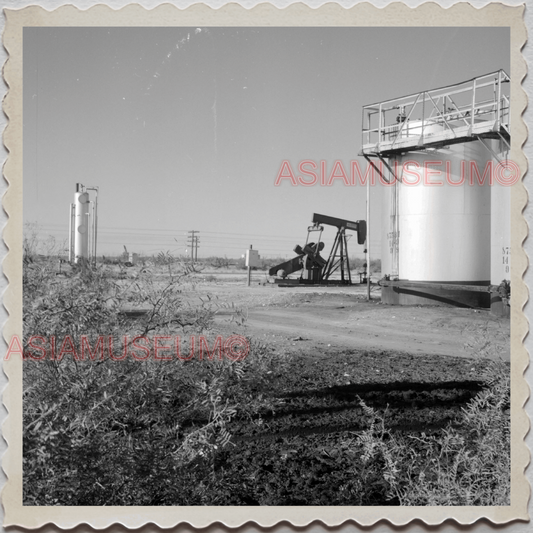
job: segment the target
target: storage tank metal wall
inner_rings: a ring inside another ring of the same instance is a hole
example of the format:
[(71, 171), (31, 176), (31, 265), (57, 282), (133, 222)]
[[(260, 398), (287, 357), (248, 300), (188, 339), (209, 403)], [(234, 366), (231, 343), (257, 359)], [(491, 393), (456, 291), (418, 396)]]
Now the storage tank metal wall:
[[(404, 280), (423, 282), (486, 285), (490, 283), (491, 201), (491, 188), (488, 177), (484, 185), (479, 185), (474, 175), (474, 185), (470, 185), (471, 161), (476, 163), (478, 172), (481, 177), (492, 158), (490, 152), (479, 141), (449, 146), (438, 150), (407, 153), (396, 158), (399, 182), (395, 186), (385, 187), (385, 221), (382, 238), (385, 244), (383, 252), (383, 273)], [(384, 301), (391, 303), (444, 303), (464, 305), (488, 305), (488, 295), (481, 293), (462, 294), (430, 290), (393, 290), (389, 288), (384, 291)], [(428, 165), (431, 170), (441, 170), (441, 175), (430, 175), (429, 182), (441, 181), (443, 185), (429, 185), (424, 183), (424, 165)], [(452, 185), (461, 181), (463, 175), (465, 181), (459, 185)], [(390, 164), (394, 168), (395, 159), (391, 159)], [(394, 273), (396, 261), (398, 273)]]

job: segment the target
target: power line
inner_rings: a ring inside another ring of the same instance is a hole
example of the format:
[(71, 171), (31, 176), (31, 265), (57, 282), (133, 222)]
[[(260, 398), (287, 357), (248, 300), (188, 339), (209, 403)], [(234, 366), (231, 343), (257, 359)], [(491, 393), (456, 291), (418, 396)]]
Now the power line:
[[(112, 232), (126, 235), (132, 232), (143, 232), (143, 236), (153, 235), (172, 236), (178, 234), (185, 234), (189, 232), (179, 229), (174, 230), (170, 229), (140, 228), (119, 228), (121, 227), (99, 226), (99, 232)], [(269, 239), (293, 239), (294, 237), (285, 235), (281, 236), (270, 235), (229, 232), (223, 232), (201, 231), (206, 234), (221, 235), (233, 235), (245, 237), (263, 237)], [(60, 224), (49, 223), (47, 224), (40, 225), (40, 228), (48, 228), (55, 231), (59, 231), (61, 229), (66, 229), (66, 225)], [(165, 232), (172, 235), (163, 235)]]
[[(223, 243), (234, 244), (243, 241), (248, 242), (249, 235), (244, 234), (240, 237), (221, 237), (203, 236), (205, 242), (212, 243)], [(109, 240), (114, 238), (118, 242), (122, 239), (144, 239), (152, 236), (145, 234), (130, 234), (104, 233), (101, 238)], [(176, 242), (182, 242), (188, 238), (184, 235), (181, 235), (177, 238), (171, 235), (155, 235), (154, 237), (158, 239)], [(280, 238), (275, 237), (271, 237), (269, 238), (262, 238), (258, 239), (259, 242), (263, 242), (269, 245), (275, 245), (275, 242), (269, 242), (271, 241), (280, 242), (280, 246), (287, 244), (280, 241)], [(292, 242), (296, 242), (300, 241), (304, 238), (304, 234), (300, 236), (292, 238), (286, 237), (283, 239)], [(380, 242), (380, 239), (372, 239), (372, 242)], [(52, 233), (59, 233), (58, 230), (53, 230)], [(199, 232), (197, 229), (194, 233)]]
[[(200, 230), (190, 230), (186, 232), (179, 230), (155, 230), (156, 233), (147, 233), (147, 229), (132, 234), (134, 229), (129, 227), (127, 231), (113, 231), (110, 227), (100, 229), (100, 243), (109, 247), (126, 245), (134, 247), (143, 247), (150, 246), (149, 251), (141, 251), (145, 253), (170, 249), (175, 253), (186, 247), (190, 247), (192, 261), (197, 260), (200, 241), (199, 236)], [(202, 231), (203, 242), (205, 250), (205, 255), (215, 255), (228, 253), (241, 255), (248, 248), (250, 239), (255, 241), (254, 246), (266, 254), (277, 256), (290, 256), (294, 245), (302, 242), (305, 238), (304, 232), (298, 237), (240, 233), (230, 232)], [(376, 251), (380, 249), (381, 241), (372, 239), (370, 243), (371, 249)], [(52, 229), (57, 224), (47, 224), (40, 227), (40, 229), (51, 229), (53, 233), (63, 232), (59, 229)], [(363, 254), (362, 250), (356, 249), (351, 246), (350, 253), (357, 256)]]

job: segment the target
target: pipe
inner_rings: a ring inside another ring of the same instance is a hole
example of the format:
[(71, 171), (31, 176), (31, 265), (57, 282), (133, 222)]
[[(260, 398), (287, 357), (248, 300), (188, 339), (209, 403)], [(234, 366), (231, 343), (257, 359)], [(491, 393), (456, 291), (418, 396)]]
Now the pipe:
[(74, 205), (72, 202), (69, 207), (69, 241), (68, 256), (68, 260), (70, 264), (72, 261), (72, 248), (73, 240), (72, 229), (73, 213)]
[(97, 244), (97, 233), (98, 221), (97, 223), (98, 215), (98, 199), (99, 187), (94, 186), (92, 187), (87, 187), (86, 190), (91, 190), (95, 191), (95, 196), (93, 212), (93, 228), (92, 243), (94, 254), (94, 263), (96, 266)]
[(371, 300), (370, 289), (370, 178), (367, 181), (367, 192), (366, 215), (367, 222), (366, 245), (366, 256), (367, 270), (366, 268), (367, 276), (367, 298), (369, 302)]

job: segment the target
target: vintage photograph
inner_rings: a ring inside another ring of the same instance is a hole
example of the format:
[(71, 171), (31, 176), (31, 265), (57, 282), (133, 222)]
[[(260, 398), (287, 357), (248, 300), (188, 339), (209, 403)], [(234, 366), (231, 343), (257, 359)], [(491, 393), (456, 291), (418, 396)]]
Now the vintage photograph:
[(510, 41), (508, 28), (24, 28), (24, 309), (24, 504), (35, 505), (510, 505), (510, 426), (509, 405), (510, 187), (520, 179), (508, 156), (510, 145)]
[(20, 333), (8, 338), (7, 371), (20, 360), (20, 482), (14, 493), (26, 510), (72, 509), (62, 527), (76, 523), (75, 508), (197, 509), (226, 509), (265, 508), (347, 510), (430, 508), (474, 508), (472, 517), (517, 511), (515, 462), (518, 457), (511, 379), (517, 370), (521, 250), (516, 248), (516, 216), (524, 162), (515, 156), (516, 82), (510, 26), (329, 26), (268, 24), (215, 24), (207, 16), (205, 24), (129, 25), (21, 24), (21, 121), (20, 248)]

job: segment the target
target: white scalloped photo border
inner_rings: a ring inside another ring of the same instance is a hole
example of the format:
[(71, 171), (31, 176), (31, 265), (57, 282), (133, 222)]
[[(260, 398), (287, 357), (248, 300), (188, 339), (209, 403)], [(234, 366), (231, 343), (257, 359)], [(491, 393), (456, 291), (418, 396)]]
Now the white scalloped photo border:
[[(527, 105), (527, 98), (521, 84), (526, 74), (526, 64), (520, 52), (527, 38), (523, 19), (524, 7), (494, 3), (480, 9), (463, 2), (446, 9), (432, 2), (412, 8), (398, 2), (380, 9), (366, 2), (347, 9), (332, 3), (313, 9), (301, 3), (279, 9), (269, 4), (261, 4), (249, 10), (237, 4), (228, 4), (216, 10), (199, 3), (183, 10), (166, 3), (148, 11), (139, 5), (128, 5), (118, 11), (101, 4), (83, 11), (71, 5), (48, 11), (36, 5), (18, 10), (5, 10), (6, 22), (3, 42), (8, 54), (3, 75), (9, 90), (2, 106), (9, 121), (2, 138), (9, 153), (4, 169), (4, 176), (9, 185), (3, 199), (3, 205), (9, 219), (3, 235), (9, 251), (2, 265), (9, 284), (4, 296), (4, 305), (10, 315), (2, 331), (7, 346), (14, 335), (22, 336), (22, 28), (26, 26), (265, 26), (506, 26), (511, 28), (511, 74), (512, 143), (511, 158), (520, 166), (522, 179), (527, 171), (527, 161), (522, 149), (528, 133), (522, 115)], [(431, 525), (453, 519), (461, 524), (471, 524), (482, 518), (501, 525), (512, 520), (528, 520), (527, 508), (530, 488), (524, 474), (530, 455), (524, 440), (529, 427), (529, 420), (523, 408), (530, 393), (524, 375), (528, 362), (528, 355), (523, 343), (529, 326), (522, 310), (529, 296), (523, 278), (528, 262), (523, 246), (529, 230), (522, 214), (529, 198), (521, 180), (512, 188), (512, 241), (511, 360), (512, 480), (511, 505), (506, 507), (192, 507), (31, 507), (22, 505), (22, 361), (15, 356), (4, 362), (4, 371), (10, 380), (2, 398), (8, 414), (2, 431), (8, 444), (2, 465), (8, 480), (1, 495), (5, 513), (4, 524), (34, 529), (49, 523), (61, 528), (71, 528), (79, 524), (88, 524), (97, 530), (117, 523), (132, 529), (151, 523), (166, 528), (185, 523), (200, 529), (216, 522), (233, 528), (249, 522), (268, 527), (285, 520), (300, 528), (318, 520), (331, 527), (350, 521), (367, 527), (383, 519), (395, 525), (406, 524), (416, 519)]]

